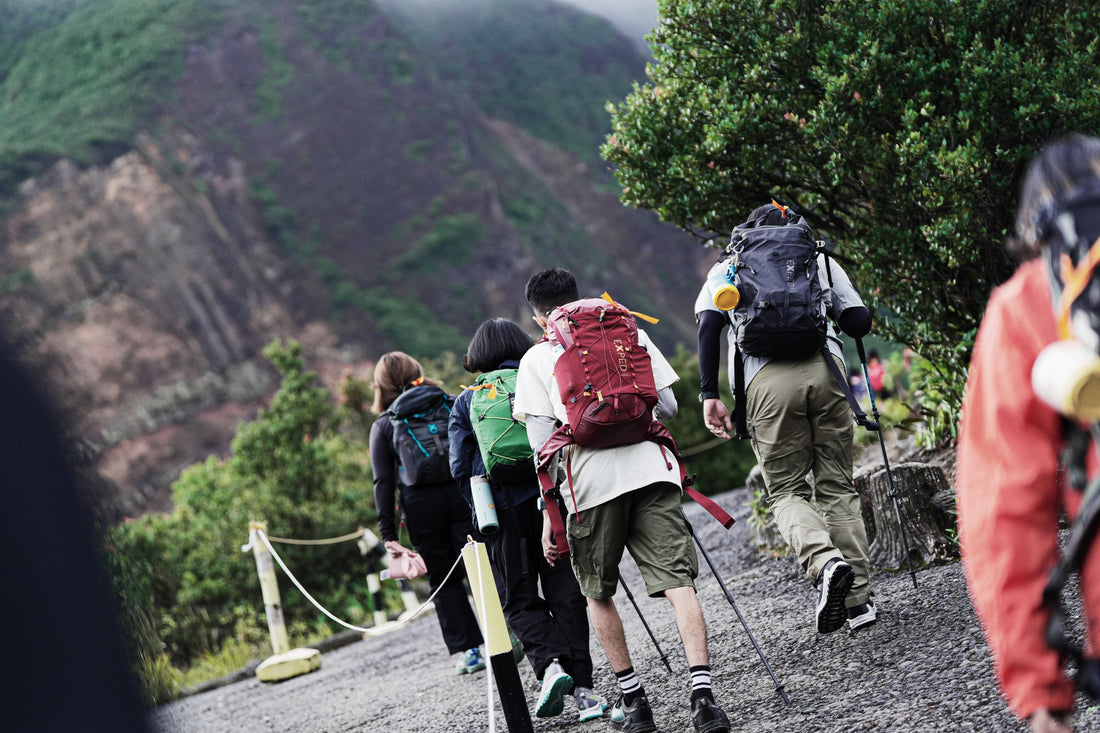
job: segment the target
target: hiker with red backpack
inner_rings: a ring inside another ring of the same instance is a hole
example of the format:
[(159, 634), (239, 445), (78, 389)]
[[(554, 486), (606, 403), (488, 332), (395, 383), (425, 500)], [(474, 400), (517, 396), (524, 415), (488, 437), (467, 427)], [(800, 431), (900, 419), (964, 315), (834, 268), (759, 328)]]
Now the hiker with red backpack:
[(634, 668), (614, 598), (619, 582), (619, 565), (624, 549), (629, 550), (652, 597), (664, 596), (671, 602), (691, 674), (691, 711), (694, 730), (704, 733), (729, 731), (729, 719), (714, 701), (704, 616), (693, 586), (699, 566), (692, 536), (681, 508), (682, 471), (670, 447), (650, 438), (668, 434), (656, 419), (671, 419), (678, 409), (671, 388), (678, 376), (628, 311), (609, 299), (580, 299), (575, 278), (566, 269), (554, 268), (535, 273), (526, 284), (526, 298), (537, 323), (549, 333), (520, 360), (513, 416), (526, 422), (530, 443), (539, 456), (541, 483), (550, 470), (562, 477), (558, 500), (551, 485), (547, 514), (555, 517), (559, 499), (567, 514), (567, 526), (544, 531), (544, 553), (550, 563), (562, 562), (567, 553), (587, 604), (593, 627), (622, 689), (610, 714), (612, 726), (630, 733), (656, 731), (649, 699)]
[(521, 359), (533, 344), (531, 337), (517, 324), (503, 317), (482, 322), (473, 336), (461, 363), (468, 372), (480, 374), (475, 383), (457, 396), (448, 426), (451, 471), (466, 488), (474, 476), (489, 480), (498, 527), (486, 537), (491, 564), (498, 581), (503, 611), (509, 626), (522, 643), (524, 652), (542, 686), (535, 708), (535, 717), (549, 717), (563, 713), (566, 695), (572, 694), (581, 721), (602, 717), (607, 704), (594, 690), (593, 665), (590, 651), (587, 607), (571, 568), (567, 563), (550, 564), (543, 555), (541, 543), (543, 524), (539, 487), (525, 425), (512, 417), (516, 373)]
[[(1021, 187), (1016, 216), (1016, 236), (1005, 245), (1021, 262), (1010, 279), (993, 290), (978, 331), (971, 358), (957, 446), (957, 495), (959, 538), (968, 587), (991, 651), (1001, 692), (1015, 714), (1028, 721), (1031, 732), (1065, 733), (1071, 729), (1077, 691), (1068, 669), (1074, 669), (1078, 688), (1094, 700), (1100, 697), (1100, 558), (1094, 538), (1098, 513), (1097, 421), (1100, 417), (1100, 328), (1100, 164), (1100, 139), (1076, 135), (1048, 143), (1029, 166)], [(1071, 636), (1083, 636), (1085, 651), (1066, 639), (1060, 597), (1069, 573), (1078, 573), (1083, 623)], [(1068, 538), (1059, 538), (1066, 518), (1073, 523)]]
[[(464, 584), (465, 572), (461, 564), (447, 577), (473, 529), (470, 510), (450, 472), (447, 427), (453, 398), (424, 376), (421, 365), (413, 357), (395, 350), (380, 357), (375, 367), (372, 386), (375, 392), (372, 408), (379, 416), (370, 429), (369, 445), (379, 532), (391, 559), (419, 553), (427, 567), (427, 573), (443, 638), (450, 654), (457, 657), (456, 670), (458, 674), (471, 674), (486, 669), (480, 646), (484, 642)], [(395, 515), (398, 491), (410, 538), (416, 553), (399, 543)]]
[[(862, 415), (843, 370), (842, 346), (827, 318), (836, 318), (843, 333), (859, 339), (870, 330), (871, 317), (841, 266), (821, 252), (805, 218), (774, 201), (753, 211), (745, 225), (735, 228), (729, 246), (710, 273), (696, 300), (702, 402), (706, 427), (719, 438), (750, 438), (764, 478), (766, 497), (777, 528), (817, 591), (815, 618), (818, 633), (832, 633), (847, 623), (852, 630), (874, 623), (878, 618), (869, 583), (869, 548), (858, 495), (853, 486), (853, 410)], [(717, 392), (722, 333), (727, 335), (730, 384), (736, 400), (733, 418)], [(814, 487), (806, 481), (812, 472)]]

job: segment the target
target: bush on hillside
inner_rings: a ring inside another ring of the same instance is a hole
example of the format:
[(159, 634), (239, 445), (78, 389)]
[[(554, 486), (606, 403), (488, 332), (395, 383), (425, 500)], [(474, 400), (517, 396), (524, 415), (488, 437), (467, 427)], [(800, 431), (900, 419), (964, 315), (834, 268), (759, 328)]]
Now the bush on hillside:
[[(187, 667), (231, 642), (263, 646), (268, 640), (267, 624), (253, 555), (242, 551), (252, 521), (264, 522), (268, 536), (308, 540), (340, 537), (376, 520), (365, 440), (344, 433), (345, 415), (313, 373), (303, 371), (299, 344), (270, 344), (264, 352), (283, 375), (282, 386), (256, 420), (240, 426), (228, 458), (213, 457), (186, 470), (173, 486), (174, 510), (165, 514), (146, 515), (108, 530), (108, 559), (128, 608), (126, 615), (144, 660), (157, 660), (164, 651), (174, 666)], [(362, 558), (354, 542), (314, 546), (276, 545), (276, 550), (306, 589), (339, 619), (362, 624), (370, 617)], [(284, 611), (292, 638), (304, 639), (332, 633), (322, 615), (278, 572)], [(140, 626), (148, 618), (155, 634)]]

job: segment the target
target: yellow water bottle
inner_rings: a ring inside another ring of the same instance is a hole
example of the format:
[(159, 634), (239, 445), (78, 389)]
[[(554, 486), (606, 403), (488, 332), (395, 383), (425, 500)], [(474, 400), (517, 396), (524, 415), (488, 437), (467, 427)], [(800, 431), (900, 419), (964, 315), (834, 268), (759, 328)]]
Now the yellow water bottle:
[(708, 286), (715, 306), (722, 311), (728, 311), (734, 309), (739, 304), (740, 294), (734, 283), (735, 266), (731, 260), (727, 266), (718, 266), (722, 263), (712, 268), (708, 276)]

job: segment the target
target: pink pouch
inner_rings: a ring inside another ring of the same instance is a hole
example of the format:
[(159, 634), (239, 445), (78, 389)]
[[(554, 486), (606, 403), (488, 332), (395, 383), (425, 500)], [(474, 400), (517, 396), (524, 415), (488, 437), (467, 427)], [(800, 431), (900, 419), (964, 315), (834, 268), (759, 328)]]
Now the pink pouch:
[(420, 555), (415, 553), (408, 553), (395, 557), (391, 557), (389, 567), (380, 573), (380, 579), (399, 579), (403, 578), (414, 579), (427, 573), (426, 564)]

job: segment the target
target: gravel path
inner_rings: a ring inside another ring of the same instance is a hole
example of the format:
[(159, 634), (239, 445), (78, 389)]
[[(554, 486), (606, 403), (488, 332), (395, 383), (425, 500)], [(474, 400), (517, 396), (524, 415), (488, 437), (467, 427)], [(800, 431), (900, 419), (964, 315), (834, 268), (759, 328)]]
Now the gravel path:
[[(727, 532), (696, 505), (689, 503), (684, 508), (790, 702), (785, 704), (703, 556), (697, 586), (708, 624), (716, 698), (729, 714), (735, 731), (845, 732), (850, 731), (1025, 731), (1011, 715), (995, 688), (989, 655), (967, 595), (959, 563), (919, 570), (915, 589), (909, 574), (877, 570), (872, 577), (880, 622), (860, 631), (817, 635), (813, 625), (815, 593), (791, 558), (763, 558), (751, 548), (744, 489), (714, 497), (739, 519)], [(279, 683), (261, 683), (252, 676), (156, 709), (149, 718), (158, 731), (197, 733), (331, 733), (349, 731), (464, 733), (489, 730), (487, 675), (455, 676), (433, 615), (428, 615), (384, 636), (348, 644), (323, 652), (320, 670)], [(659, 730), (690, 731), (687, 667), (668, 602), (645, 597), (636, 567), (628, 557), (622, 573), (674, 670), (669, 674), (625, 595), (617, 598), (635, 663), (652, 703)], [(570, 713), (554, 719), (534, 719), (535, 731), (610, 731), (605, 720), (581, 723)], [(597, 691), (612, 699), (618, 689), (602, 652), (593, 636)], [(1100, 731), (1100, 708), (1082, 708), (1075, 719), (1079, 731)], [(537, 685), (526, 661), (519, 669), (534, 701)], [(494, 730), (509, 730), (497, 703)]]

